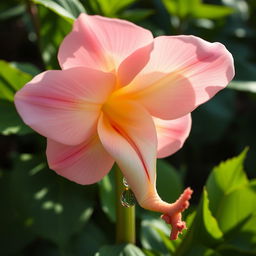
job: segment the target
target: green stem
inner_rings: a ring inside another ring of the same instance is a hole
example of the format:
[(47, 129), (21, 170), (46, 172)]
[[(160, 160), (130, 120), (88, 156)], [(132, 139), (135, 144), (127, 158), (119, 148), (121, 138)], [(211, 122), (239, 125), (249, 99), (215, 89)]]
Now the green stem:
[(123, 176), (118, 166), (116, 164), (115, 169), (115, 173), (116, 195), (116, 243), (130, 243), (134, 244), (135, 242), (135, 207), (130, 207), (128, 208), (121, 205), (121, 200), (120, 202), (121, 195), (125, 189), (125, 187), (123, 184)]

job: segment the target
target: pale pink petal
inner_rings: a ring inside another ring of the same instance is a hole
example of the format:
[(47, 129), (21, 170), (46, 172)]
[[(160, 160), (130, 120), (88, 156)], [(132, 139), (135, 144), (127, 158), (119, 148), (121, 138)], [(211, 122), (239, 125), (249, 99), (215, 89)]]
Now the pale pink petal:
[(96, 135), (85, 142), (79, 145), (75, 146), (70, 146), (64, 145), (48, 139), (47, 142), (47, 157), (48, 163), (50, 168), (60, 175), (66, 178), (82, 185), (95, 183), (102, 179), (109, 171), (113, 165), (114, 161), (112, 157), (106, 152)]
[(15, 96), (15, 105), (24, 122), (29, 126), (42, 135), (56, 141), (64, 144), (73, 145), (80, 144), (94, 132), (96, 128), (96, 124), (100, 113), (100, 109), (102, 104), (107, 98), (112, 91), (115, 85), (115, 79), (113, 75), (86, 68), (77, 67), (68, 70), (58, 71), (47, 71), (37, 76), (20, 90)]
[(115, 160), (126, 178), (131, 189), (134, 193), (138, 202), (143, 208), (163, 213), (163, 218), (167, 223), (172, 225), (172, 230), (171, 239), (176, 239), (179, 233), (185, 228), (185, 224), (181, 218), (181, 213), (188, 207), (190, 198), (193, 190), (187, 189), (176, 202), (172, 204), (162, 201), (156, 190), (156, 162), (156, 135), (152, 119), (146, 111), (138, 105), (133, 102), (122, 101), (124, 102), (114, 103), (104, 109), (98, 124), (98, 133), (101, 141), (104, 147)]
[(98, 128), (98, 133), (101, 141), (104, 147), (115, 160), (121, 169), (128, 182), (136, 196), (138, 201), (141, 202), (146, 197), (148, 193), (153, 193), (156, 175), (155, 169), (156, 163), (156, 157), (157, 143), (155, 127), (151, 116), (142, 108), (138, 105), (131, 102), (114, 102), (114, 103), (103, 108), (103, 113), (99, 119)]
[[(120, 81), (125, 82), (130, 81), (132, 76), (136, 75), (147, 62), (152, 46), (153, 38), (151, 32), (127, 21), (117, 19), (113, 19), (97, 16), (91, 16), (82, 13), (75, 22), (72, 32), (65, 38), (60, 47), (58, 55), (59, 62), (62, 68), (65, 69), (76, 66), (84, 66), (105, 71), (117, 71), (120, 64), (129, 57), (131, 58), (120, 66)], [(138, 57), (134, 56), (130, 57), (136, 50)], [(137, 62), (133, 62), (136, 58)]]
[(182, 147), (190, 132), (191, 126), (191, 115), (189, 114), (187, 115), (177, 119), (171, 120), (165, 120), (157, 118), (153, 118), (156, 127), (158, 143), (158, 152), (157, 157), (160, 158), (166, 157), (173, 154), (177, 151)]
[(117, 95), (124, 95), (143, 104), (152, 115), (160, 118), (169, 120), (178, 118), (187, 114), (212, 97), (220, 90), (224, 88), (234, 76), (234, 69), (232, 56), (221, 43), (210, 43), (194, 36), (162, 36), (154, 39), (154, 48), (151, 55), (151, 59), (145, 67), (135, 78), (130, 84), (117, 92)]

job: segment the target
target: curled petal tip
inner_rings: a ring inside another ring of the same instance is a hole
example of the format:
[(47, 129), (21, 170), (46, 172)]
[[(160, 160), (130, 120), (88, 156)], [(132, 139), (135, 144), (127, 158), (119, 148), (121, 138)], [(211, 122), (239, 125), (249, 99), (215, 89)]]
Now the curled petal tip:
[(162, 215), (161, 217), (166, 223), (171, 225), (172, 229), (170, 237), (171, 240), (176, 240), (178, 237), (179, 233), (181, 233), (185, 228), (186, 230), (186, 224), (183, 220), (182, 222), (182, 217), (181, 213), (186, 209), (188, 208), (189, 204), (189, 199), (190, 199), (193, 192), (192, 188), (187, 188), (178, 199), (175, 203), (171, 204), (169, 211)]

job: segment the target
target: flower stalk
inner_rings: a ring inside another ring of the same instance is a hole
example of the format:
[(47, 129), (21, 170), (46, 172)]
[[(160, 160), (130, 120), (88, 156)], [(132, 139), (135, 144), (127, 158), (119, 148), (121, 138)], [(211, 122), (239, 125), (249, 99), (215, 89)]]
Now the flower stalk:
[(122, 173), (117, 165), (115, 165), (115, 173), (116, 195), (116, 242), (117, 244), (122, 243), (130, 243), (135, 244), (135, 206), (128, 207), (124, 207), (121, 203), (121, 196), (123, 192), (125, 189), (125, 187), (123, 183), (123, 177)]

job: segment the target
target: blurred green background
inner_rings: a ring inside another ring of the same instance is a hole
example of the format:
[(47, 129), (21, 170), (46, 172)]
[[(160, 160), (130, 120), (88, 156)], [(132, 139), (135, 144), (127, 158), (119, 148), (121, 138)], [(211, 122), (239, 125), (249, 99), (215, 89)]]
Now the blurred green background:
[[(121, 255), (130, 256), (152, 255), (197, 256), (237, 256), (256, 255), (256, 123), (256, 0), (250, 0), (91, 0), (15, 0), (0, 0), (0, 208), (0, 255), (23, 256), (27, 255), (78, 256), (87, 255), (110, 256)], [(226, 89), (217, 94), (212, 100), (201, 106), (192, 113), (193, 123), (191, 134), (181, 151), (166, 159), (158, 162), (158, 177), (157, 186), (160, 194), (166, 201), (174, 201), (185, 186), (191, 186), (195, 192), (190, 210), (186, 214), (189, 228), (179, 240), (172, 242), (168, 239), (169, 229), (156, 215), (137, 207), (137, 245), (115, 245), (115, 214), (113, 172), (99, 183), (89, 186), (80, 186), (58, 176), (47, 167), (45, 156), (45, 139), (35, 133), (22, 123), (14, 108), (13, 99), (14, 93), (34, 76), (46, 69), (59, 69), (56, 55), (60, 44), (64, 37), (71, 29), (73, 21), (81, 12), (125, 19), (151, 30), (154, 36), (163, 35), (192, 34), (212, 42), (217, 41), (224, 43), (235, 59), (236, 76)], [(238, 156), (220, 164), (218, 163), (235, 156)]]

